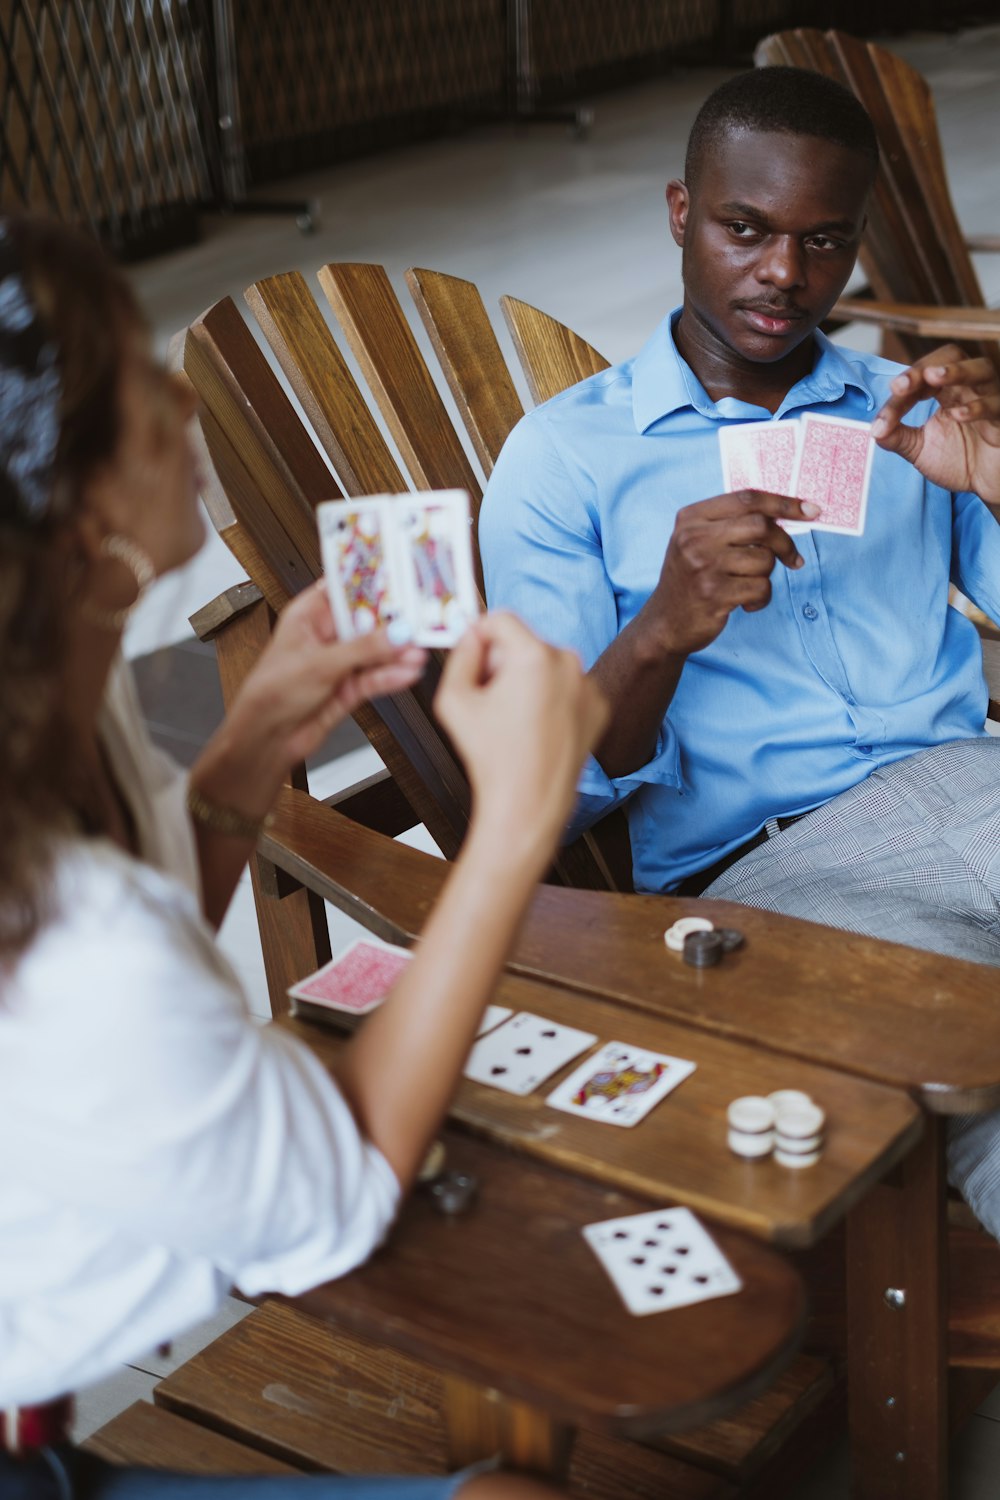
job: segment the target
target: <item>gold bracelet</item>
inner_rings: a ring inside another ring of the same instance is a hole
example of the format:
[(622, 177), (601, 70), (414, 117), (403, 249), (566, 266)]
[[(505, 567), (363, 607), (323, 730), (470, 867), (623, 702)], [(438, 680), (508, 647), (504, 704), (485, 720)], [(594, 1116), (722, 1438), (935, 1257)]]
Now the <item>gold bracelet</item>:
[(187, 808), (194, 820), (212, 832), (256, 842), (263, 831), (272, 825), (274, 819), (271, 813), (259, 820), (254, 820), (231, 808), (222, 805), (207, 797), (193, 785), (189, 784), (187, 795)]

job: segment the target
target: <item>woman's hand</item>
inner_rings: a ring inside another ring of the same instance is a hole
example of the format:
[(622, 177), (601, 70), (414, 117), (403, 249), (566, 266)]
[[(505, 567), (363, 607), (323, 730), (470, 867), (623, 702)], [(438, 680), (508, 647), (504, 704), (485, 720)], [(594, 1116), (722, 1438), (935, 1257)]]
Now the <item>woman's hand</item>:
[(267, 814), (281, 783), (289, 770), (317, 749), (331, 730), (365, 700), (406, 689), (421, 676), (427, 655), (420, 647), (392, 645), (384, 629), (344, 642), (338, 640), (323, 580), (298, 595), (282, 612), (268, 646), (246, 678), (222, 728), (191, 778), (207, 795), (253, 819)]
[(545, 645), (513, 616), (500, 612), (477, 619), (453, 651), (436, 696), (435, 709), (461, 755), (473, 789), (476, 820), (498, 838), (497, 851), (508, 849), (519, 837), (534, 842), (547, 859), (572, 809), (580, 768), (606, 726), (609, 711), (606, 700), (583, 670), (577, 654)]
[[(891, 382), (892, 395), (877, 417), (873, 430), (878, 445), (909, 460), (931, 482), (953, 491), (972, 491), (992, 505), (1000, 504), (1000, 380), (991, 360), (967, 357), (959, 347), (951, 343), (923, 357)], [(918, 427), (904, 425), (902, 418), (916, 404), (930, 397), (936, 398), (940, 405), (926, 423)]]

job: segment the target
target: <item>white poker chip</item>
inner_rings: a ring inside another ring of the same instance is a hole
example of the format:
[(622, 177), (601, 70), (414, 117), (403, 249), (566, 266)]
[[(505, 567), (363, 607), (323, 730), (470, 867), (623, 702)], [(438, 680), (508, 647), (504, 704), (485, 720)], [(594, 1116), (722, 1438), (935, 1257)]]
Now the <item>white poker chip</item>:
[(426, 1156), (418, 1174), (418, 1182), (425, 1182), (432, 1181), (441, 1175), (445, 1165), (446, 1155), (444, 1144), (439, 1140), (435, 1140), (429, 1148)]
[(819, 1162), (821, 1153), (818, 1151), (810, 1153), (798, 1154), (788, 1152), (777, 1146), (774, 1153), (775, 1160), (778, 1164), (787, 1168), (798, 1169), (808, 1168)]
[(731, 1129), (744, 1134), (755, 1134), (772, 1131), (775, 1125), (776, 1116), (774, 1108), (768, 1099), (758, 1096), (744, 1096), (731, 1101), (727, 1111), (728, 1123)]
[(714, 924), (706, 918), (694, 917), (686, 917), (677, 920), (664, 934), (664, 940), (668, 948), (677, 952), (683, 952), (685, 938), (695, 932), (708, 932), (714, 930)]
[(776, 1127), (778, 1135), (793, 1141), (811, 1139), (821, 1135), (825, 1124), (825, 1112), (814, 1103), (796, 1105), (792, 1107), (779, 1108), (776, 1112)]
[(773, 1092), (766, 1096), (777, 1112), (787, 1108), (797, 1108), (801, 1106), (812, 1106), (814, 1102), (810, 1096), (802, 1091), (791, 1089), (786, 1089)]
[(727, 1136), (727, 1142), (730, 1150), (736, 1155), (750, 1159), (762, 1158), (770, 1155), (774, 1144), (773, 1132), (767, 1131), (749, 1134), (730, 1129)]

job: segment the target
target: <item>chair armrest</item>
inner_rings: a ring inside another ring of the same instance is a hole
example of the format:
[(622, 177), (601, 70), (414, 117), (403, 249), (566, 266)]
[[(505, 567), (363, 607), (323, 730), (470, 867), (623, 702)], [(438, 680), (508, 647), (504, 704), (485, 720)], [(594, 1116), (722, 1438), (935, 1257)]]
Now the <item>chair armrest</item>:
[(845, 322), (858, 321), (895, 329), (920, 337), (946, 339), (975, 339), (1000, 340), (1000, 309), (933, 306), (883, 302), (865, 299), (843, 298), (834, 307), (830, 316)]
[(387, 769), (383, 768), (369, 777), (323, 800), (323, 805), (380, 834), (393, 838), (417, 826), (419, 820), (396, 782)]
[(973, 253), (1000, 253), (1000, 235), (982, 234), (967, 237), (965, 241), (966, 249)]
[(994, 722), (1000, 722), (1000, 641), (982, 636), (981, 643), (983, 655), (983, 669), (989, 696), (987, 718)]
[(189, 622), (199, 639), (204, 642), (213, 640), (217, 634), (263, 598), (261, 590), (253, 583), (244, 581), (225, 590), (213, 600), (189, 617)]
[(274, 821), (261, 836), (257, 852), (306, 888), (362, 923), (366, 928), (387, 941), (407, 944), (419, 933), (449, 873), (449, 863), (367, 828), (301, 791), (287, 787), (282, 790), (274, 811)]

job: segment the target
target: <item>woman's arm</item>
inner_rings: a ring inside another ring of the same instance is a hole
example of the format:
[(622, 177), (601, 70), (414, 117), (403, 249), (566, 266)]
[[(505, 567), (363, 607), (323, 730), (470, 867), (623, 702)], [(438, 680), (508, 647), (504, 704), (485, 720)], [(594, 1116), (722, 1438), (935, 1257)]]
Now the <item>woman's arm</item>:
[(474, 625), (450, 657), (435, 706), (463, 758), (473, 787), (473, 817), (467, 840), (413, 958), (382, 1007), (368, 1019), (343, 1055), (337, 1077), (363, 1134), (383, 1153), (405, 1190), (411, 1182), (453, 1094), (480, 1021), (535, 886), (547, 866), (572, 805), (580, 768), (607, 720), (607, 706), (574, 654), (545, 646), (511, 615), (488, 615)]
[[(205, 916), (215, 927), (221, 923), (240, 875), (256, 844), (256, 829), (266, 817), (292, 768), (315, 750), (334, 727), (364, 699), (401, 690), (415, 683), (423, 671), (427, 654), (416, 647), (392, 645), (384, 629), (348, 642), (338, 642), (323, 581), (297, 597), (282, 613), (270, 643), (246, 679), (227, 717), (191, 770), (190, 785), (215, 809), (223, 809), (223, 818), (195, 819)], [(238, 831), (222, 831), (220, 822), (231, 822)]]

